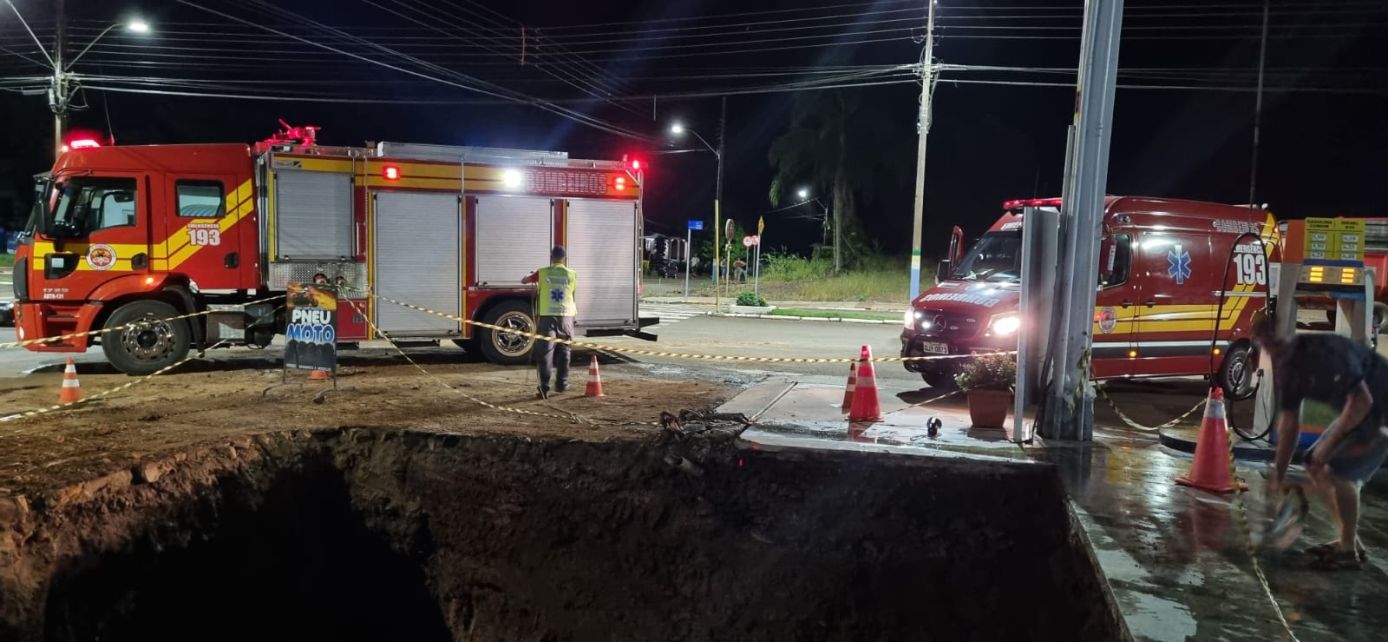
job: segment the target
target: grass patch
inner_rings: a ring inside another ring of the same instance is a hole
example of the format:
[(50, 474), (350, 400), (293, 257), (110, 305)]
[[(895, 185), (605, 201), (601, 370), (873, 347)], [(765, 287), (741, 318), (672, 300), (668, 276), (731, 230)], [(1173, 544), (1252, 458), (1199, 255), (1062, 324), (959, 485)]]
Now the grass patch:
[(901, 313), (877, 312), (871, 311), (798, 308), (776, 308), (769, 315), (774, 316), (804, 317), (819, 318), (833, 318), (888, 321), (901, 318)]
[[(759, 294), (773, 305), (789, 302), (829, 302), (858, 304), (864, 307), (882, 308), (895, 316), (907, 305), (909, 283), (909, 265), (905, 257), (869, 257), (835, 275), (830, 259), (809, 259), (786, 255), (768, 254), (763, 257), (764, 263), (760, 279)], [(683, 277), (674, 279), (648, 278), (647, 282), (654, 285), (646, 293), (659, 292), (666, 296), (683, 294)], [(691, 281), (690, 296), (715, 296), (708, 274), (693, 277)], [(750, 276), (743, 282), (726, 285), (719, 296), (733, 299), (739, 293), (753, 288)], [(933, 284), (933, 267), (926, 267), (922, 269), (921, 282), (924, 289)]]
[[(761, 293), (770, 301), (852, 301), (862, 303), (885, 303), (905, 305), (909, 284), (909, 264), (905, 258), (877, 256), (865, 258), (852, 268), (834, 275), (831, 261), (824, 258), (812, 259), (783, 255), (768, 255), (762, 276)], [(922, 283), (929, 283), (932, 275), (922, 273)]]
[(13, 266), (14, 262), (14, 255), (7, 253), (0, 253), (0, 268), (8, 268)]

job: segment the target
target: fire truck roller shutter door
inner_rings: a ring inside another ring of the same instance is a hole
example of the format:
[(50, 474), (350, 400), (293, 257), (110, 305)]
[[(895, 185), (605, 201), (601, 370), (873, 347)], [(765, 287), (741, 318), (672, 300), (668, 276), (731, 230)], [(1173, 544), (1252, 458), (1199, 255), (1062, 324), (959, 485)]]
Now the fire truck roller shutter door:
[(549, 263), (549, 254), (553, 244), (553, 204), (549, 198), (517, 196), (478, 196), (475, 209), (476, 251), (476, 284), (485, 287), (523, 287), (521, 281), (526, 275)]
[[(391, 191), (375, 194), (374, 266), (377, 292), (381, 295), (433, 310), (459, 314), (461, 291), (459, 268), (461, 240), (459, 195), (452, 193)], [(458, 322), (394, 305), (375, 306), (378, 326), (387, 333), (402, 336), (442, 336), (459, 330)]]
[(353, 256), (353, 188), (351, 175), (311, 171), (278, 169), (275, 179), (275, 192), (274, 225), (276, 258), (301, 259), (334, 259)]
[(619, 328), (627, 326), (636, 318), (636, 274), (637, 270), (636, 207), (632, 201), (569, 200), (567, 219), (568, 265), (578, 273), (578, 286), (576, 296), (578, 311), (577, 324), (586, 328)]

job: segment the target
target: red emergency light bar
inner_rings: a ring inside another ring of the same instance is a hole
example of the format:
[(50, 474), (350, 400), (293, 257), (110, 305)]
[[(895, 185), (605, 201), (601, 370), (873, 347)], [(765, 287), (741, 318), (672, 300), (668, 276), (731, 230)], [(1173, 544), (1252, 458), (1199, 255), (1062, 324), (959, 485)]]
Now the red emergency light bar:
[(641, 168), (641, 162), (638, 158), (637, 160), (631, 160), (631, 168), (636, 171), (639, 171)]
[(1018, 199), (1005, 201), (1003, 204), (1005, 210), (1019, 209), (1025, 207), (1061, 207), (1062, 198), (1055, 197), (1053, 198), (1027, 199)]
[(100, 142), (91, 138), (80, 138), (71, 140), (68, 144), (69, 149), (75, 150), (80, 149), (89, 149), (98, 148), (102, 146)]

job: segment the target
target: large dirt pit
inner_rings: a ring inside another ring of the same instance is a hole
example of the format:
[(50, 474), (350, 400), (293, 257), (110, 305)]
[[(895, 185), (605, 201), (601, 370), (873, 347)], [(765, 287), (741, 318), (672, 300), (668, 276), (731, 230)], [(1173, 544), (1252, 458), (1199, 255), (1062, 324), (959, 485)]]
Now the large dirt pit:
[(1051, 470), (1047, 466), (838, 452), (766, 452), (717, 432), (691, 437), (659, 432), (607, 441), (346, 428), (266, 433), (203, 446), (86, 484), (78, 498), (47, 497), (0, 508), (0, 640), (235, 640), (439, 640), (1107, 640), (1125, 637)]

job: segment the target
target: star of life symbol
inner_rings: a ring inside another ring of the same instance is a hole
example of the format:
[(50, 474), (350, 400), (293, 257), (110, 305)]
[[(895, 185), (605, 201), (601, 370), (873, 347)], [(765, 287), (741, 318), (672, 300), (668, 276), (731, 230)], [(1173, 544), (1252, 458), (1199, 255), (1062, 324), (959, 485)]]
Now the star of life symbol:
[(550, 299), (556, 303), (560, 303), (564, 301), (564, 291), (561, 289), (550, 289)]
[(1169, 267), (1168, 270), (1168, 275), (1173, 278), (1178, 285), (1183, 284), (1186, 279), (1190, 278), (1192, 273), (1191, 264), (1191, 258), (1188, 252), (1183, 249), (1182, 245), (1176, 243), (1167, 255)]

